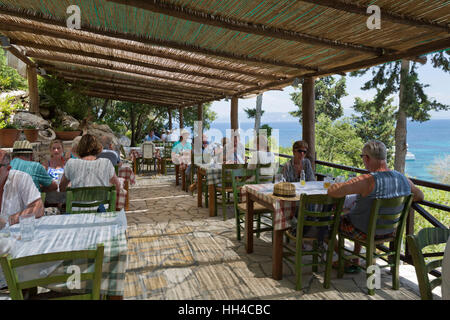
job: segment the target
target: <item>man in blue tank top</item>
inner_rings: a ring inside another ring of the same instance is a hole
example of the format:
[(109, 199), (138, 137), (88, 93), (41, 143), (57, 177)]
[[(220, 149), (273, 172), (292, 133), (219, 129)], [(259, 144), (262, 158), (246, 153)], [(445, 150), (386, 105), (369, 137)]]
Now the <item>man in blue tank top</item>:
[[(348, 214), (342, 216), (341, 221), (340, 230), (358, 239), (365, 240), (368, 230), (372, 202), (377, 198), (393, 198), (413, 194), (413, 201), (420, 201), (424, 199), (424, 193), (401, 173), (388, 168), (386, 158), (387, 153), (384, 143), (376, 140), (371, 140), (364, 145), (361, 156), (365, 167), (370, 173), (361, 175), (346, 182), (333, 184), (328, 190), (329, 195), (337, 198), (353, 194), (357, 194), (356, 202)], [(380, 238), (387, 237), (392, 235), (393, 230), (377, 230), (375, 237)], [(361, 247), (355, 243), (355, 254), (359, 252)], [(353, 262), (358, 263), (358, 258)]]

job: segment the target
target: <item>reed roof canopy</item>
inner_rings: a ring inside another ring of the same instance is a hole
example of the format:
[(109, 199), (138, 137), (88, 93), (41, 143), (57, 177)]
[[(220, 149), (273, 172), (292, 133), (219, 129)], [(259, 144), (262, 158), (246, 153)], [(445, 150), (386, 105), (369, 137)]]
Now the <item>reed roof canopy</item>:
[[(347, 72), (405, 58), (413, 58), (428, 53), (450, 48), (450, 2), (446, 0), (345, 1), (313, 0), (193, 0), (173, 0), (167, 1), (147, 0), (0, 0), (0, 33), (9, 38), (12, 46), (47, 72), (68, 82), (83, 81), (89, 86), (87, 95), (148, 103), (164, 107), (189, 107), (224, 98), (249, 96), (273, 89), (281, 89), (302, 78), (317, 77)], [(381, 29), (369, 29), (367, 9), (371, 4), (380, 7)], [(72, 5), (78, 5), (81, 15), (81, 29), (67, 28), (67, 20), (73, 14), (66, 9)]]

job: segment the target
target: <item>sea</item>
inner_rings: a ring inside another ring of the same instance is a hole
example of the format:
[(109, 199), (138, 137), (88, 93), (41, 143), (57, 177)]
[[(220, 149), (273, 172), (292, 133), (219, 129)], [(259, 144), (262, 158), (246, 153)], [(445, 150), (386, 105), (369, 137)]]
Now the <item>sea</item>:
[[(407, 135), (408, 151), (415, 155), (415, 160), (410, 160), (406, 161), (406, 173), (408, 176), (430, 181), (436, 181), (430, 171), (429, 167), (436, 159), (443, 158), (450, 155), (450, 119), (437, 119), (424, 122), (423, 123), (408, 121), (407, 128)], [(273, 122), (268, 124), (274, 129), (278, 129), (279, 139), (280, 146), (287, 147), (293, 146), (291, 142), (302, 139), (302, 127), (300, 123), (296, 121), (287, 121), (285, 122)], [(209, 137), (214, 136), (218, 136), (220, 132), (224, 137), (226, 134), (226, 130), (230, 128), (230, 122), (215, 122), (211, 124), (211, 129), (205, 132)], [(244, 131), (254, 128), (254, 122), (246, 121), (239, 123), (239, 127)]]

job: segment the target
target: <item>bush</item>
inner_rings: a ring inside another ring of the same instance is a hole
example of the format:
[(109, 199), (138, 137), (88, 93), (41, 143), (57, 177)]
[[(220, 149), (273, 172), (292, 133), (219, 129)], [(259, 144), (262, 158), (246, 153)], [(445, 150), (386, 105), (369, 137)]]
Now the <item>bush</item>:
[(21, 103), (15, 104), (13, 102), (14, 98), (8, 97), (0, 100), (0, 129), (7, 128), (16, 128), (16, 127), (12, 122), (13, 115), (15, 111), (23, 108), (23, 105)]

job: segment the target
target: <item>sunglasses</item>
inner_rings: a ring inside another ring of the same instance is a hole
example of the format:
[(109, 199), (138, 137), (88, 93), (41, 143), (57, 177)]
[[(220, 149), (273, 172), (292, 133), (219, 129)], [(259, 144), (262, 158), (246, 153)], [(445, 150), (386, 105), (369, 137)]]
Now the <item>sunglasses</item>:
[(370, 157), (368, 155), (364, 154), (360, 154), (360, 157), (363, 158), (365, 156)]
[(299, 149), (297, 149), (293, 151), (296, 151), (294, 152), (302, 153), (306, 154), (308, 152), (305, 150)]

